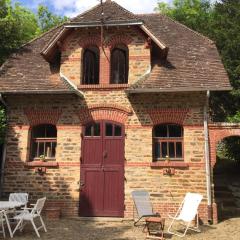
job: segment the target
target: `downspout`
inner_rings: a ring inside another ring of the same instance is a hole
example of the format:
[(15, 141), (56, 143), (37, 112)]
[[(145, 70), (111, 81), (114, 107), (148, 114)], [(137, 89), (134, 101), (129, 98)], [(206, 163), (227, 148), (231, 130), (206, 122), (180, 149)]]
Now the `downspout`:
[(210, 95), (210, 91), (207, 91), (206, 98), (206, 102), (204, 108), (204, 127), (205, 145), (205, 159), (206, 175), (206, 179), (207, 195), (208, 213), (208, 223), (211, 224), (213, 223), (213, 218), (212, 199), (211, 178), (210, 156), (209, 151), (209, 140), (208, 121), (209, 102)]
[[(2, 160), (1, 167), (1, 172), (0, 177), (1, 175), (0, 182), (0, 197), (2, 197), (2, 189), (4, 181), (4, 170), (6, 158), (6, 141), (4, 141), (3, 148)], [(4, 105), (5, 109), (7, 107), (6, 103), (3, 98), (1, 92), (0, 94), (0, 102)]]

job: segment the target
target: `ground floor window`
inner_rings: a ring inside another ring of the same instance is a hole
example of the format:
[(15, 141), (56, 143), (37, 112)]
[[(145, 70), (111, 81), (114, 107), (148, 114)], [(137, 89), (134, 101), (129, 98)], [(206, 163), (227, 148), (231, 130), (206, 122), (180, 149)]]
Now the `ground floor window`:
[(177, 160), (182, 160), (183, 158), (183, 130), (182, 126), (174, 124), (162, 124), (154, 127), (153, 132), (153, 157), (154, 161), (170, 159)]
[(38, 125), (33, 127), (31, 133), (31, 152), (30, 157), (31, 155), (31, 160), (40, 159), (55, 159), (57, 142), (57, 131), (56, 126), (48, 124), (41, 124), (43, 125)]

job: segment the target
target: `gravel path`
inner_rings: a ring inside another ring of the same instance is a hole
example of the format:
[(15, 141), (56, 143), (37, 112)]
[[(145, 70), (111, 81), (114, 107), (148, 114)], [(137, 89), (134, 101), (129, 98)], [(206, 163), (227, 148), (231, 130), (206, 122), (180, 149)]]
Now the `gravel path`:
[[(145, 239), (146, 234), (142, 232), (142, 227), (133, 227), (133, 223), (128, 221), (118, 222), (97, 222), (74, 220), (66, 219), (62, 219), (58, 221), (45, 221), (49, 232), (45, 233), (40, 229), (41, 239), (56, 240), (115, 240), (141, 240)], [(213, 240), (218, 239), (225, 240), (240, 240), (240, 218), (233, 218), (220, 223), (216, 225), (208, 226), (201, 226), (202, 233), (197, 233), (189, 231), (187, 235), (184, 239), (187, 240)], [(19, 240), (28, 240), (37, 239), (36, 235), (30, 225), (28, 225), (21, 234), (19, 231), (14, 237), (14, 239)], [(181, 239), (178, 237), (172, 236), (165, 234), (166, 239), (172, 239), (170, 240)], [(0, 239), (3, 239), (2, 235), (0, 233)]]

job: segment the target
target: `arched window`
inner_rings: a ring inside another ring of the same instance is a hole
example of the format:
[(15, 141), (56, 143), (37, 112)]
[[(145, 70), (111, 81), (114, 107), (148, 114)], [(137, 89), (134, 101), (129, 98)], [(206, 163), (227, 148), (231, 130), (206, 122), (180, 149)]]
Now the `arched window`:
[(113, 84), (127, 84), (128, 82), (128, 73), (129, 69), (128, 62), (128, 51), (127, 47), (120, 45), (119, 45), (112, 50), (111, 55), (111, 79), (110, 83)]
[(99, 49), (96, 47), (92, 47), (85, 49), (83, 55), (83, 68), (82, 73), (83, 75), (82, 80), (82, 84), (87, 84), (85, 85), (94, 84), (99, 84)]
[(155, 161), (168, 159), (181, 160), (183, 159), (183, 130), (182, 126), (174, 124), (162, 124), (154, 127), (153, 132), (153, 157)]
[(49, 124), (41, 124), (43, 125), (38, 125), (33, 127), (31, 133), (31, 155), (30, 155), (32, 160), (37, 159), (45, 158), (48, 159), (54, 159), (56, 154), (57, 138), (57, 131), (56, 126)]

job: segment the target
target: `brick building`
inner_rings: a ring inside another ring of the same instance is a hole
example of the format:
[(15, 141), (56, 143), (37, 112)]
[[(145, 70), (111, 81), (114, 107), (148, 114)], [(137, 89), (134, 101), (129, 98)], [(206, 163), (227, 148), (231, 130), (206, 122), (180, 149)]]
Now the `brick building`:
[(200, 216), (204, 222), (212, 217), (208, 215), (209, 206), (213, 210), (213, 219), (217, 219), (214, 199), (209, 202), (206, 173), (206, 146), (204, 126), (204, 112), (207, 108), (207, 92), (212, 91), (224, 91), (232, 89), (214, 43), (207, 38), (160, 14), (148, 14), (134, 15), (114, 2), (106, 0), (102, 7), (98, 5), (66, 23), (51, 30), (23, 46), (13, 55), (6, 62), (1, 68), (0, 77), (0, 92), (7, 104), (8, 124), (3, 192), (7, 193), (18, 191), (28, 192), (33, 200), (46, 194), (48, 200), (47, 204), (62, 207), (63, 216), (103, 216), (132, 217), (133, 205), (130, 195), (131, 191), (138, 189), (145, 189), (149, 191), (155, 209), (164, 215), (174, 211), (187, 191), (198, 192), (204, 196), (200, 209)]

